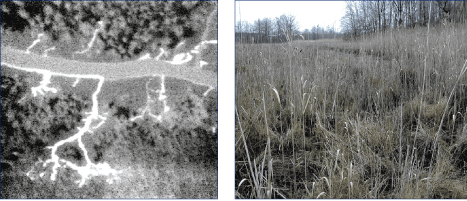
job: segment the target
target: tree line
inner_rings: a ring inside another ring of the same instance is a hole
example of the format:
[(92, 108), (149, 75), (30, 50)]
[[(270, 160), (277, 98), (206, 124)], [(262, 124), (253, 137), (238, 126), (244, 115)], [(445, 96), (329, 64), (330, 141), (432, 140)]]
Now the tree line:
[(335, 28), (330, 26), (324, 27), (317, 25), (311, 28), (301, 31), (295, 16), (282, 14), (280, 17), (258, 19), (251, 23), (247, 21), (238, 21), (235, 28), (236, 34), (236, 41), (244, 43), (273, 43), (284, 42), (292, 40), (315, 40), (325, 38), (353, 37), (368, 33), (374, 33), (397, 27), (408, 28), (413, 28), (417, 26), (428, 26), (429, 16), (431, 16), (431, 24), (435, 25), (452, 22), (457, 23), (464, 23), (467, 17), (467, 5), (466, 1), (435, 1), (431, 2), (427, 1), (388, 1), (379, 0), (375, 1), (346, 1), (345, 14), (341, 19), (341, 31), (337, 32)]
[(247, 21), (238, 21), (235, 28), (236, 34), (236, 41), (244, 43), (279, 43), (294, 40), (315, 40), (325, 38), (332, 38), (341, 37), (340, 33), (336, 31), (334, 27), (327, 26), (326, 28), (318, 25), (312, 27), (312, 28), (301, 31), (295, 16), (290, 14), (286, 15), (284, 14), (279, 17), (271, 18), (266, 17), (262, 19), (258, 19), (251, 23)]
[(418, 26), (428, 26), (429, 17), (431, 16), (430, 24), (435, 25), (450, 22), (464, 22), (467, 17), (467, 5), (465, 1), (435, 1), (431, 2), (427, 1), (385, 1), (379, 0), (377, 1), (346, 1), (345, 14), (341, 19), (342, 32), (347, 36), (356, 36), (367, 33), (373, 33), (388, 30), (386, 29), (399, 27), (406, 28), (412, 28)]

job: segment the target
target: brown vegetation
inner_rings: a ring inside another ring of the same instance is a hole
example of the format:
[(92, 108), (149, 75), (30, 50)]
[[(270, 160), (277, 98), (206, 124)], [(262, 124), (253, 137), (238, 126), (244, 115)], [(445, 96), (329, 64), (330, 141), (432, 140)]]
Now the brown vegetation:
[[(236, 198), (448, 198), (467, 198), (465, 191), (467, 178), (466, 138), (467, 114), (467, 77), (466, 73), (467, 47), (464, 38), (467, 33), (466, 24), (446, 24), (430, 28), (428, 43), (427, 28), (397, 29), (363, 37), (356, 41), (329, 40), (310, 43), (306, 41), (292, 41), (282, 44), (236, 44)], [(294, 51), (295, 47), (303, 51)]]

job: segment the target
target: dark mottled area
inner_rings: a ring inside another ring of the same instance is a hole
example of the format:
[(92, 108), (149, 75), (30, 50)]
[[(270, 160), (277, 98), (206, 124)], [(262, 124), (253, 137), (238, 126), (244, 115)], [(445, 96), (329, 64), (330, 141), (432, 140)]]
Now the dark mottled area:
[(71, 143), (66, 143), (58, 148), (57, 151), (57, 155), (61, 158), (71, 162), (74, 164), (81, 166), (87, 165), (84, 157), (84, 153), (79, 146), (77, 142), (73, 142)]
[(133, 58), (145, 50), (163, 48), (172, 49), (178, 45), (181, 40), (201, 37), (204, 31), (207, 18), (210, 12), (217, 8), (217, 2), (201, 1), (184, 2), (178, 1), (140, 1), (136, 2), (122, 1), (33, 1), (29, 2), (17, 1), (1, 1), (2, 28), (9, 30), (22, 32), (33, 27), (39, 27), (45, 31), (53, 41), (69, 40), (66, 38), (82, 38), (91, 34), (86, 31), (89, 27), (99, 28), (98, 21), (104, 22), (104, 31), (97, 35), (104, 44), (101, 50), (115, 53), (122, 58)]
[(127, 107), (121, 106), (117, 106), (116, 111), (114, 115), (115, 117), (120, 118), (128, 119), (130, 118), (131, 110)]

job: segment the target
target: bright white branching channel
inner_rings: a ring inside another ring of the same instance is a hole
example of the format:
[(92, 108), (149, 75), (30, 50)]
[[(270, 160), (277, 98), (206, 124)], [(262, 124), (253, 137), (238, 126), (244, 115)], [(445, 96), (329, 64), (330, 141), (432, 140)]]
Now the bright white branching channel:
[[(44, 168), (49, 164), (53, 164), (50, 180), (55, 181), (56, 179), (58, 168), (70, 168), (76, 171), (81, 176), (81, 180), (75, 182), (81, 187), (87, 182), (85, 181), (92, 177), (101, 175), (110, 177), (107, 181), (111, 184), (115, 179), (119, 179), (118, 175), (123, 171), (112, 169), (108, 163), (93, 163), (90, 159), (87, 151), (82, 141), (82, 136), (87, 133), (92, 133), (92, 129), (96, 129), (105, 122), (106, 117), (99, 115), (98, 106), (98, 95), (104, 82), (104, 77), (97, 75), (66, 74), (54, 72), (42, 69), (26, 68), (3, 62), (1, 62), (1, 65), (20, 70), (42, 74), (43, 76), (39, 86), (35, 87), (31, 87), (31, 92), (34, 97), (38, 96), (39, 94), (44, 95), (48, 92), (57, 93), (57, 89), (48, 86), (51, 82), (52, 76), (60, 76), (81, 79), (95, 79), (99, 80), (97, 87), (92, 96), (92, 110), (89, 112), (87, 117), (83, 119), (84, 123), (84, 127), (78, 127), (78, 132), (72, 136), (56, 143), (52, 146), (46, 147), (51, 150), (51, 158), (45, 161), (40, 160)], [(64, 144), (69, 142), (73, 142), (77, 140), (79, 148), (83, 151), (86, 164), (86, 166), (81, 167), (76, 165), (69, 161), (60, 158), (57, 154), (57, 149)], [(33, 168), (25, 174), (33, 181), (35, 178), (33, 172), (35, 171), (33, 166)], [(95, 120), (102, 120), (97, 127), (90, 128), (91, 123)], [(42, 177), (46, 172), (42, 172), (38, 174)]]

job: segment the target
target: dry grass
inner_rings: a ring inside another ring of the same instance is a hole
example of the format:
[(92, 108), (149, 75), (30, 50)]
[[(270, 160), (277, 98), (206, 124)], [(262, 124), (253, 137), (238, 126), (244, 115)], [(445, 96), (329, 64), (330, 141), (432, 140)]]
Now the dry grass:
[(466, 24), (448, 24), (430, 28), (429, 39), (427, 44), (427, 28), (392, 30), (362, 38), (356, 41), (329, 40), (317, 41), (294, 41), (282, 44), (236, 44), (236, 197), (242, 198), (370, 198), (467, 198), (467, 125), (467, 76), (465, 72), (467, 57)]

